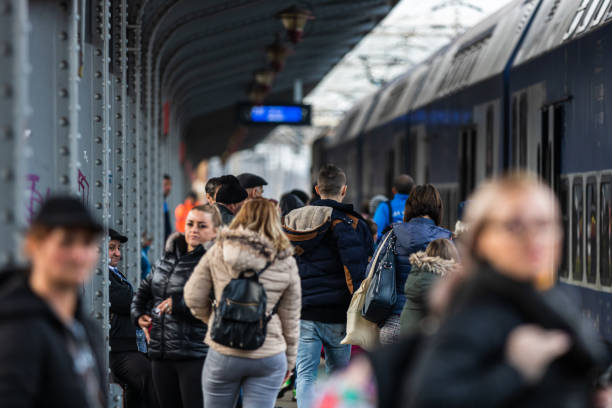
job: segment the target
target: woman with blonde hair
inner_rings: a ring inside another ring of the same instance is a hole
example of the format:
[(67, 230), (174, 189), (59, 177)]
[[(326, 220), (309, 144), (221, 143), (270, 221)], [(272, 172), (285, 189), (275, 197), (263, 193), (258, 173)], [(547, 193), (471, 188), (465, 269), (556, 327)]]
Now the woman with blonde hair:
[(559, 207), (553, 192), (536, 178), (526, 173), (513, 173), (484, 184), (475, 192), (466, 211), (465, 221), (472, 227), (461, 237), (463, 274), (442, 282), (449, 299), (440, 329), (428, 343), (415, 367), (411, 371), (403, 400), (413, 407), (554, 407), (591, 407), (593, 375), (602, 360), (602, 349), (594, 332), (565, 297), (552, 288), (560, 259), (562, 236)]
[(210, 329), (207, 333), (205, 341), (210, 347), (202, 375), (205, 407), (233, 407), (242, 387), (244, 408), (272, 408), (283, 380), (289, 376), (295, 365), (298, 341), (301, 300), (300, 279), (291, 244), (282, 230), (277, 209), (273, 203), (265, 199), (257, 198), (246, 202), (228, 228), (221, 230), (217, 238), (216, 244), (201, 260), (185, 288), (185, 300), (193, 315), (212, 327), (217, 309), (213, 309), (211, 293), (216, 300), (222, 299), (224, 289), (233, 280), (253, 271), (259, 273), (258, 280), (264, 289), (266, 297), (267, 334), (261, 346), (253, 350), (227, 346), (213, 341)]

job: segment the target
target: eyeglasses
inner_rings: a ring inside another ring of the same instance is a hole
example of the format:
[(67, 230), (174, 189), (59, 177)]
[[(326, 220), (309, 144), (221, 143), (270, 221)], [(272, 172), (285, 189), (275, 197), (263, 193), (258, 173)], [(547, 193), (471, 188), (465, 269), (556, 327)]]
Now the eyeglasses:
[(505, 220), (489, 220), (485, 222), (485, 227), (490, 226), (501, 229), (510, 234), (518, 236), (552, 234), (561, 233), (561, 226), (560, 221), (555, 219), (541, 218), (523, 219), (518, 217)]

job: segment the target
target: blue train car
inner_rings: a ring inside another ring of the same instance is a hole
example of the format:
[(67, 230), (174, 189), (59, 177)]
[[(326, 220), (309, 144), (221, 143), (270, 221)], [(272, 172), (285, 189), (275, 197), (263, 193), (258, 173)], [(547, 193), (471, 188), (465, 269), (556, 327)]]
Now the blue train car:
[(333, 144), (326, 142), (317, 152), (330, 161), (350, 169), (349, 178), (359, 184), (349, 199), (356, 203), (380, 193), (388, 193), (393, 176), (406, 171), (419, 183), (430, 182), (438, 187), (446, 204), (445, 225), (451, 228), (455, 223), (457, 203), (465, 198), (481, 180), (510, 168), (526, 168), (538, 173), (558, 194), (562, 206), (566, 233), (563, 263), (559, 274), (560, 281), (581, 293), (585, 313), (590, 315), (605, 337), (612, 342), (612, 287), (612, 143), (608, 130), (612, 81), (607, 73), (612, 69), (612, 0), (515, 0), (474, 27), (429, 58), (355, 106), (336, 130)]

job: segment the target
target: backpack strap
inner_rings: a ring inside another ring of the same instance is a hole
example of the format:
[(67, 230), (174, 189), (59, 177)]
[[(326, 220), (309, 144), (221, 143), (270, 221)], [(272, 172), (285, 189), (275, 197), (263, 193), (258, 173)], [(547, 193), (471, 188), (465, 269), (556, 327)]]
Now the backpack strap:
[(389, 213), (388, 219), (389, 223), (389, 225), (393, 224), (393, 212), (391, 202), (390, 200), (387, 200), (386, 203), (388, 207)]
[(274, 314), (276, 314), (278, 311), (279, 306), (280, 302), (280, 298), (271, 311), (266, 317), (266, 324), (270, 321)]

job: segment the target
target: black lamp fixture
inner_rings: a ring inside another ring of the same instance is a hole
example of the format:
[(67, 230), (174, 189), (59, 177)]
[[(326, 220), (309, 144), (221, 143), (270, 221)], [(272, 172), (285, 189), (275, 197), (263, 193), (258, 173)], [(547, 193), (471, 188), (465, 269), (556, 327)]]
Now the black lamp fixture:
[(286, 58), (292, 53), (292, 49), (282, 43), (277, 36), (277, 40), (266, 48), (266, 52), (267, 60), (269, 65), (275, 72), (279, 72), (283, 69), (285, 62)]

